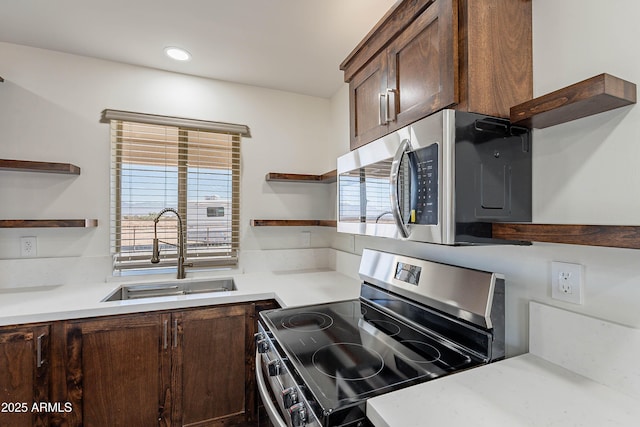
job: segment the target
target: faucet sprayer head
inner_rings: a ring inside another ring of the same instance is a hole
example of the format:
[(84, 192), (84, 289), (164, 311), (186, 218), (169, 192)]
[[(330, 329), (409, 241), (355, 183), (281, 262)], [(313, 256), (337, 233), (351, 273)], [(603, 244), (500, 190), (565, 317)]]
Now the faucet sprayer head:
[(156, 264), (160, 262), (160, 258), (159, 257), (160, 253), (159, 246), (159, 241), (157, 237), (153, 237), (153, 247), (152, 252), (151, 263)]

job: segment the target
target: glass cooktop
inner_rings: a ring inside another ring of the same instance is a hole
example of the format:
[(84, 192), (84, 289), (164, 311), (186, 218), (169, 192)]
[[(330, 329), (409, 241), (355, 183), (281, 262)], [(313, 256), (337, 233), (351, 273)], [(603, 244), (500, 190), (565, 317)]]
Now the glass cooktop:
[(327, 304), (262, 312), (261, 316), (277, 341), (304, 382), (324, 411), (329, 411), (396, 389), (442, 376), (454, 371), (478, 365), (482, 362), (431, 336), (403, 322), (360, 300), (353, 300)]

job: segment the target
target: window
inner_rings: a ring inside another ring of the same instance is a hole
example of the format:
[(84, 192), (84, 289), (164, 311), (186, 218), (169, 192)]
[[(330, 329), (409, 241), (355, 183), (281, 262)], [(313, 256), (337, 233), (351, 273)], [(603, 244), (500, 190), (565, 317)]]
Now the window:
[(177, 265), (177, 217), (172, 213), (163, 214), (157, 225), (161, 254), (161, 264), (150, 264), (154, 229), (154, 219), (163, 208), (173, 208), (179, 213), (183, 223), (187, 261), (199, 267), (236, 265), (238, 257), (239, 239), (240, 142), (242, 136), (250, 136), (246, 126), (109, 110), (104, 110), (102, 119), (111, 123), (111, 245), (115, 270), (156, 268)]

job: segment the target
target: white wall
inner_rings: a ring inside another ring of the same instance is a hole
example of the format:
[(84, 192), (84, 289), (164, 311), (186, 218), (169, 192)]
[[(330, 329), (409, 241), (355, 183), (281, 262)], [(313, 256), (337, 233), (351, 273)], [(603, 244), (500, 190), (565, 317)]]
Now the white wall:
[[(529, 247), (501, 246), (479, 247), (445, 247), (339, 234), (334, 241), (334, 248), (359, 254), (364, 246), (398, 252), (443, 262), (502, 273), (506, 275), (507, 319), (507, 351), (510, 356), (526, 351), (528, 347), (528, 301), (534, 300), (635, 327), (640, 327), (640, 251), (634, 250), (537, 243)], [(535, 130), (533, 138), (533, 180), (534, 222), (640, 225), (640, 174), (637, 169), (640, 156), (640, 108), (631, 106), (543, 130)], [(640, 84), (640, 58), (628, 44), (640, 39), (640, 4), (631, 0), (619, 0), (606, 7), (594, 0), (533, 0), (534, 96), (538, 96), (604, 72)], [(550, 289), (550, 261), (579, 263), (585, 266), (586, 292), (584, 306), (552, 301)], [(348, 134), (343, 124), (336, 127), (339, 136), (333, 138), (342, 145), (341, 153), (348, 152)], [(332, 105), (348, 103), (347, 91), (335, 94)]]
[[(74, 176), (0, 171), (0, 217), (6, 219), (97, 218), (100, 226), (93, 229), (1, 229), (0, 235), (0, 287), (81, 281), (103, 281), (110, 273), (109, 244), (109, 173), (110, 163), (109, 126), (99, 122), (101, 111), (106, 108), (245, 124), (251, 128), (252, 137), (242, 140), (242, 184), (241, 249), (246, 250), (301, 247), (300, 228), (252, 229), (249, 225), (250, 218), (329, 219), (334, 217), (334, 206), (325, 202), (330, 199), (331, 186), (267, 183), (263, 179), (267, 172), (323, 173), (335, 168), (335, 156), (327, 152), (330, 115), (330, 100), (212, 80), (4, 43), (0, 43), (0, 74), (6, 81), (0, 84), (0, 158), (74, 163), (82, 168), (81, 176)], [(19, 259), (19, 236), (36, 236), (38, 240), (38, 260)], [(311, 246), (329, 246), (329, 241), (321, 230), (312, 229)]]
[[(633, 189), (640, 187), (640, 175), (637, 164), (640, 153), (639, 135), (640, 109), (636, 106), (629, 106), (595, 116), (536, 132), (534, 174), (535, 190), (534, 207), (535, 219), (540, 222), (559, 222), (640, 225), (640, 196)], [(635, 41), (640, 39), (640, 27), (638, 23), (640, 4), (632, 0), (616, 0), (604, 8), (602, 3), (591, 0), (584, 1), (574, 0), (534, 0), (533, 4), (534, 18), (534, 94), (538, 96), (604, 72), (640, 85), (640, 58), (636, 53)]]

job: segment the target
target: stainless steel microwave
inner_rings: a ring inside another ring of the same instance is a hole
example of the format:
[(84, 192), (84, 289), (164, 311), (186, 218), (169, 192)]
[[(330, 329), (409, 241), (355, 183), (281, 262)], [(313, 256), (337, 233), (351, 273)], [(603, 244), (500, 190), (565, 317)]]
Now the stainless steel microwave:
[(452, 110), (443, 110), (370, 143), (338, 158), (338, 231), (343, 232), (442, 244), (498, 243), (492, 238), (491, 223), (496, 222), (530, 222), (532, 209), (531, 148), (531, 135), (528, 129), (511, 125), (508, 120), (483, 115)]

